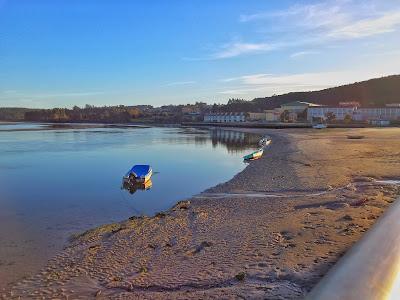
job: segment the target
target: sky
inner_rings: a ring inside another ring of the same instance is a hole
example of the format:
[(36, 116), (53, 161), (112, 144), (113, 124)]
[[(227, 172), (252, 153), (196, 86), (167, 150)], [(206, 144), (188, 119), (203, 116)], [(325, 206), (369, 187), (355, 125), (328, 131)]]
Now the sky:
[(150, 104), (154, 106), (193, 103), (197, 101), (224, 103), (230, 98), (251, 99), (290, 92), (315, 90), (393, 74), (400, 74), (400, 0), (324, 0), (320, 1), (302, 0), (193, 0), (189, 1), (181, 0), (107, 0), (0, 0), (0, 106), (44, 108), (82, 106), (86, 104), (101, 105), (129, 105)]

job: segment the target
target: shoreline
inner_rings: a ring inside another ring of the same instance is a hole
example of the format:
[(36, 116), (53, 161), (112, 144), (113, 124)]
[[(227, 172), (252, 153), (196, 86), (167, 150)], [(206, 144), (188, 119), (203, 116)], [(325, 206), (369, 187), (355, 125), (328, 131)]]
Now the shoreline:
[[(101, 226), (80, 235), (61, 253), (49, 262), (48, 267), (36, 276), (21, 282), (9, 291), (13, 296), (84, 297), (101, 296), (105, 297), (150, 298), (194, 298), (226, 295), (231, 298), (246, 295), (251, 298), (274, 297), (294, 298), (303, 296), (344, 252), (373, 224), (375, 220), (395, 198), (400, 191), (397, 187), (373, 182), (371, 178), (400, 178), (398, 168), (400, 161), (395, 152), (390, 158), (391, 167), (376, 167), (368, 174), (368, 167), (382, 165), (382, 154), (373, 159), (374, 134), (386, 134), (387, 148), (400, 149), (400, 138), (393, 142), (393, 137), (400, 132), (395, 129), (360, 130), (367, 138), (358, 141), (351, 141), (345, 138), (349, 130), (336, 130), (333, 137), (327, 136), (327, 132), (305, 131), (239, 129), (259, 134), (272, 135), (272, 144), (261, 159), (253, 162), (227, 182), (215, 186), (185, 201), (180, 202), (166, 212), (162, 212), (153, 217), (133, 217), (123, 222)], [(356, 163), (344, 172), (345, 161), (329, 151), (329, 144), (332, 140), (348, 154), (352, 154), (356, 143), (366, 143), (372, 161)], [(280, 197), (269, 197), (274, 193), (279, 193)], [(312, 194), (316, 191), (324, 191), (324, 194)], [(221, 195), (225, 197), (211, 197)]]

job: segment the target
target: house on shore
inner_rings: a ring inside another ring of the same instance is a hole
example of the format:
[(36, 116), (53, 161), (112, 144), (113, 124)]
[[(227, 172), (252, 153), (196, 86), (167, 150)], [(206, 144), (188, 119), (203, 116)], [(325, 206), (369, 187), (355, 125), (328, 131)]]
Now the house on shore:
[(237, 113), (235, 112), (230, 112), (226, 113), (213, 113), (205, 114), (204, 117), (204, 122), (217, 123), (228, 123), (241, 122), (245, 122), (246, 120), (246, 114), (242, 112)]

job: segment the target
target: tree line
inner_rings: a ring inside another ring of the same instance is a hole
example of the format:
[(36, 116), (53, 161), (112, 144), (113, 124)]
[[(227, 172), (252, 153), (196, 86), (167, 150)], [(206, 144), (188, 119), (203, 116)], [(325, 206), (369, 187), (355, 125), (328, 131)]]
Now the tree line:
[(24, 119), (25, 121), (46, 122), (102, 122), (125, 123), (140, 118), (143, 114), (139, 108), (126, 106), (111, 106), (97, 107), (90, 105), (86, 105), (83, 109), (76, 106), (71, 109), (64, 108), (42, 109), (25, 112)]

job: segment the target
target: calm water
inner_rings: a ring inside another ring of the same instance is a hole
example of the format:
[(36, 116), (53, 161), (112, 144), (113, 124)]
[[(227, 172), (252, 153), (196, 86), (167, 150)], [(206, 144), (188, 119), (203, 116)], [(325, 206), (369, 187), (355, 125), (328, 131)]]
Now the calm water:
[[(134, 215), (150, 215), (169, 208), (177, 202), (200, 192), (218, 183), (228, 180), (244, 167), (241, 157), (256, 145), (259, 137), (231, 131), (166, 128), (87, 128), (78, 126), (61, 128), (37, 124), (0, 124), (0, 239), (0, 263), (5, 254), (15, 265), (28, 255), (42, 256), (59, 248), (70, 234), (103, 224), (122, 220)], [(152, 179), (152, 187), (148, 190), (129, 191), (121, 189), (122, 177), (133, 164), (151, 164), (155, 173)]]

